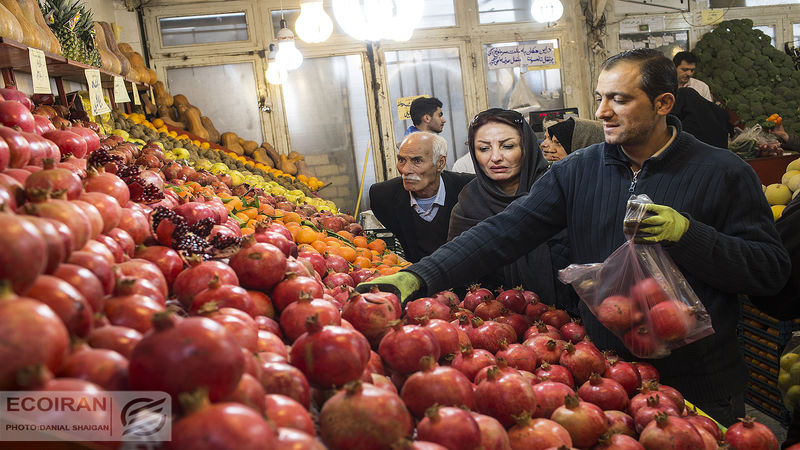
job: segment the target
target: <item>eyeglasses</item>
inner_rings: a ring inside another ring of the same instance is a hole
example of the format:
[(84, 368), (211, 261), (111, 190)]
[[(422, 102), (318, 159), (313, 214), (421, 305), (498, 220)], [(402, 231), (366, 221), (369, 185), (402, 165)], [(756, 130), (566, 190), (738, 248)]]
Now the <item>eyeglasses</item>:
[(522, 114), (517, 111), (498, 108), (492, 108), (481, 112), (474, 116), (474, 117), (470, 123), (471, 126), (478, 122), (480, 119), (497, 117), (502, 118), (512, 123), (521, 124), (524, 122), (524, 118)]

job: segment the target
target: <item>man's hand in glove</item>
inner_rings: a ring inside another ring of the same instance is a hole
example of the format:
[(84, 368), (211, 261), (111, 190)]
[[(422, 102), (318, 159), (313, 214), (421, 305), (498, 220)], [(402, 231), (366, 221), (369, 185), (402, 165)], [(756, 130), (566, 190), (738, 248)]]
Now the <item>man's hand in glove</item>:
[(647, 242), (656, 243), (668, 242), (673, 243), (678, 242), (688, 229), (689, 225), (689, 220), (684, 216), (670, 207), (656, 204), (647, 204), (646, 209), (650, 215), (641, 220), (639, 231), (642, 235), (636, 237)]
[(403, 305), (416, 294), (418, 294), (423, 285), (422, 281), (415, 273), (401, 271), (391, 275), (383, 276), (374, 279), (370, 281), (363, 282), (356, 286), (356, 291), (363, 293), (369, 291), (371, 287), (375, 286), (381, 291), (394, 293)]

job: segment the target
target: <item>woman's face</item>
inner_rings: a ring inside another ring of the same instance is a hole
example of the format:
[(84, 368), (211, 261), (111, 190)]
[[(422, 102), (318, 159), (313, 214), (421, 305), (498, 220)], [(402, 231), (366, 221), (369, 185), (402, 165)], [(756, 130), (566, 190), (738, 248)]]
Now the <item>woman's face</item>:
[(550, 136), (546, 130), (545, 133), (545, 138), (540, 147), (546, 160), (551, 161), (559, 161), (567, 156), (567, 152), (555, 136)]
[(479, 128), (474, 135), (474, 143), (476, 159), (481, 169), (490, 179), (494, 181), (503, 192), (508, 195), (513, 195), (518, 187), (523, 155), (520, 133), (516, 128), (503, 123), (489, 122)]

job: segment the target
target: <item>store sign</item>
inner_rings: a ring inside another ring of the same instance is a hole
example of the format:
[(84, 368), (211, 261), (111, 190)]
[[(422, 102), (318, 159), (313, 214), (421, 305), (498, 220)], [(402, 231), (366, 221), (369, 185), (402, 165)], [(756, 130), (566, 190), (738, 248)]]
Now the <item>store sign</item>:
[(708, 25), (714, 25), (719, 23), (723, 20), (724, 12), (722, 9), (708, 9), (706, 10), (702, 10), (701, 15), (701, 23), (703, 26)]
[(29, 57), (33, 86), (33, 92), (37, 94), (51, 94), (52, 92), (47, 68), (45, 55), (43, 51), (38, 49), (29, 48)]
[(418, 98), (425, 97), (430, 97), (427, 95), (418, 95), (416, 96), (411, 96), (398, 98), (396, 101), (398, 118), (400, 120), (406, 120), (411, 118), (410, 113), (410, 106), (413, 101)]
[(539, 70), (559, 67), (559, 61), (558, 52), (551, 42), (544, 44), (529, 44), (495, 47), (491, 47), (486, 50), (487, 61), (489, 69), (495, 69), (521, 67), (530, 70)]
[(90, 106), (92, 115), (98, 115), (107, 113), (111, 111), (108, 105), (106, 104), (104, 99), (100, 73), (98, 69), (85, 69), (85, 75), (87, 82), (89, 92)]
[(141, 105), (141, 101), (139, 95), (138, 89), (135, 82), (131, 82), (132, 89), (133, 95), (133, 100), (135, 105)]
[(115, 103), (125, 103), (130, 102), (130, 98), (127, 91), (125, 83), (123, 78), (115, 75), (114, 80), (114, 99)]

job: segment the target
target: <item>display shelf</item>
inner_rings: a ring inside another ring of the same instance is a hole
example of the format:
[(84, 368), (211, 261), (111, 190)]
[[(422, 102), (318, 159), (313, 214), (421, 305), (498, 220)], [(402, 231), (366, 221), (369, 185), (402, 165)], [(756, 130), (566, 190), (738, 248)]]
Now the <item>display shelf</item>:
[(781, 178), (786, 171), (786, 167), (792, 160), (797, 159), (800, 155), (792, 152), (786, 152), (783, 156), (767, 157), (749, 159), (745, 160), (754, 170), (763, 184), (768, 185), (781, 182)]

